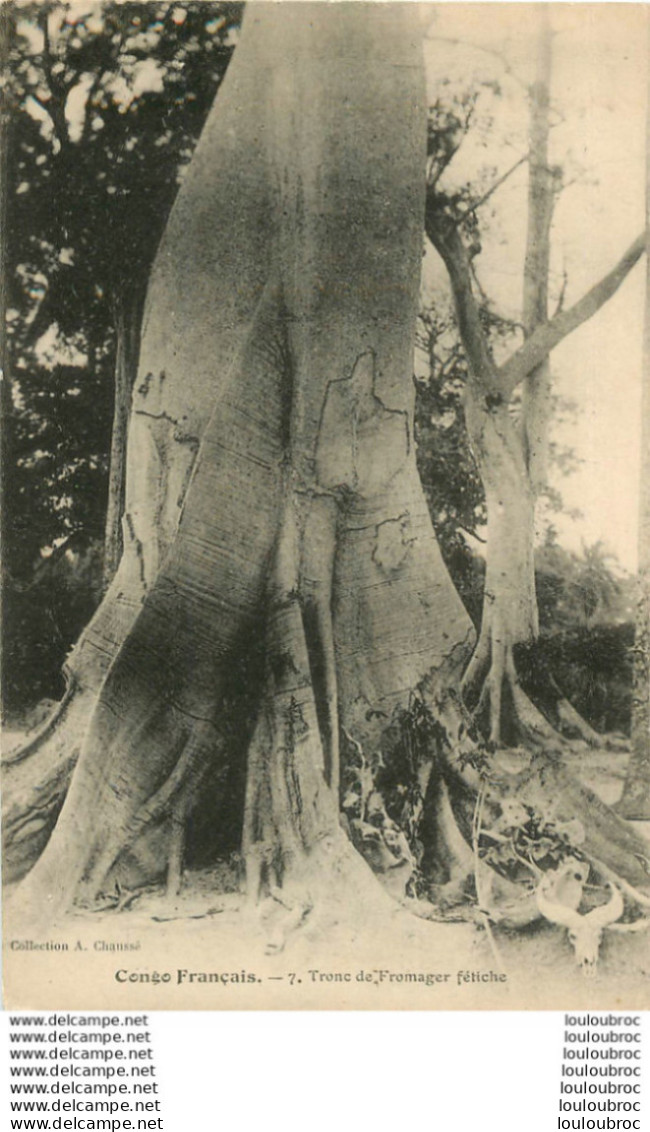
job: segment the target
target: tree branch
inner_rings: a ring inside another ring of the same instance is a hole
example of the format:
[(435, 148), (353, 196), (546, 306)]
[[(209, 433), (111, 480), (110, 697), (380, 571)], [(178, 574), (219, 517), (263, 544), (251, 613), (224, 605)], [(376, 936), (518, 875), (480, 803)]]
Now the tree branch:
[[(90, 134), (94, 101), (103, 83), (105, 77), (109, 70), (108, 66), (104, 66), (95, 76), (87, 95), (84, 111), (84, 119), (80, 141), (80, 147), (86, 144)], [(125, 30), (122, 29), (116, 43), (111, 42), (111, 50), (110, 55), (112, 66), (117, 67), (120, 56), (124, 48), (126, 36)]]
[(561, 341), (595, 314), (616, 292), (645, 251), (645, 233), (640, 234), (620, 259), (616, 266), (571, 307), (558, 313), (548, 322), (538, 327), (515, 353), (499, 367), (495, 367), (490, 354), (487, 337), (480, 321), (479, 307), (472, 288), (470, 258), (453, 219), (443, 215), (431, 196), (427, 203), (425, 218), (426, 235), (438, 252), (446, 266), (454, 298), (460, 336), (467, 359), (471, 380), (486, 392), (508, 399), (517, 387), (548, 355)]
[(441, 215), (429, 198), (425, 218), (425, 229), (429, 239), (443, 260), (451, 283), (460, 335), (468, 362), (470, 377), (474, 384), (485, 385), (486, 376), (490, 383), (496, 379), (496, 371), (489, 354), (486, 334), (480, 323), (479, 307), (472, 290), (470, 259), (460, 233), (451, 217)]
[(491, 56), (499, 60), (506, 74), (510, 76), (517, 84), (525, 90), (528, 90), (528, 83), (513, 67), (505, 52), (500, 51), (479, 43), (459, 38), (435, 34), (427, 34), (426, 39), (471, 49)]
[(80, 142), (80, 148), (84, 146), (87, 142), (90, 134), (94, 101), (101, 87), (106, 71), (103, 69), (97, 73), (87, 94), (84, 110), (84, 118)]
[[(427, 175), (427, 184), (430, 189), (434, 189), (438, 184), (441, 178), (452, 162), (454, 158), (460, 149), (467, 136), (474, 113), (475, 107), (474, 103), (470, 103), (466, 113), (464, 122), (462, 126), (460, 138), (457, 142), (444, 157), (442, 161), (434, 153), (429, 156), (428, 163), (431, 167)], [(432, 171), (438, 162), (437, 173)], [(438, 133), (444, 133), (449, 131), (442, 130)]]
[(522, 156), (492, 184), (488, 190), (473, 204), (463, 212), (459, 222), (461, 222), (471, 215), (477, 212), (504, 183), (513, 175), (515, 171), (529, 159), (529, 152), (527, 152)]
[(37, 22), (43, 36), (43, 49), (41, 55), (42, 69), (49, 93), (51, 105), (45, 107), (53, 123), (55, 135), (63, 152), (69, 141), (68, 129), (65, 114), (65, 105), (68, 89), (65, 84), (57, 79), (54, 75), (52, 53), (48, 22), (51, 9), (43, 7), (38, 14)]
[(616, 292), (645, 250), (645, 233), (641, 233), (627, 250), (617, 265), (570, 308), (557, 314), (547, 323), (535, 330), (519, 349), (495, 372), (497, 390), (504, 396), (510, 396), (518, 384), (534, 369), (538, 366), (561, 341), (595, 314)]
[(490, 355), (487, 338), (480, 321), (480, 312), (472, 288), (470, 259), (459, 231), (453, 219), (440, 213), (430, 197), (424, 218), (426, 234), (440, 255), (447, 269), (455, 302), (459, 331), (467, 359), (471, 381), (485, 392), (489, 392), (498, 382), (497, 371)]

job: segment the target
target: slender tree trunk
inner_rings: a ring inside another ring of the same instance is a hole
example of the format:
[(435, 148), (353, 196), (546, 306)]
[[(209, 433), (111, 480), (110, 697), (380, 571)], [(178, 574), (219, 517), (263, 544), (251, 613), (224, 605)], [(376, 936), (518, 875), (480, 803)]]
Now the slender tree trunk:
[[(590, 317), (614, 291), (643, 251), (638, 239), (619, 265), (573, 308), (548, 321), (548, 287), (551, 227), (557, 174), (549, 165), (549, 120), (551, 61), (551, 29), (547, 6), (540, 4), (537, 75), (530, 89), (530, 120), (528, 222), (523, 294), (524, 345), (499, 370), (493, 363), (473, 295), (469, 259), (459, 229), (431, 199), (427, 214), (427, 232), (446, 264), (455, 300), (460, 332), (468, 362), (465, 412), (470, 441), (485, 489), (488, 520), (487, 560), (482, 621), (477, 645), (462, 682), (466, 699), (493, 744), (520, 742), (554, 748), (561, 743), (556, 728), (566, 736), (598, 745), (603, 741), (564, 697), (551, 674), (536, 666), (535, 688), (522, 689), (516, 662), (516, 650), (535, 643), (539, 632), (534, 563), (534, 527), (536, 499), (546, 478), (547, 436), (551, 383), (549, 350), (586, 317)], [(515, 423), (510, 402), (512, 394), (521, 381), (522, 399), (518, 427)], [(531, 702), (530, 692), (543, 703), (543, 713)]]
[[(497, 392), (497, 374), (485, 340), (472, 294), (469, 264), (459, 231), (442, 216), (431, 219), (430, 236), (445, 261), (454, 293), (460, 329), (470, 366), (465, 396), (465, 414), (470, 442), (484, 485), (488, 520), (486, 573), (482, 619), (478, 642), (463, 680), (466, 699), (494, 745), (536, 739), (548, 741), (552, 730), (521, 689), (514, 659), (515, 647), (533, 642), (539, 635), (534, 566), (534, 519), (536, 494), (543, 480), (550, 372), (547, 356), (524, 379), (521, 418), (518, 426), (513, 418), (508, 398)], [(539, 55), (536, 80), (530, 90), (530, 145), (527, 242), (524, 275), (523, 323), (527, 338), (547, 319), (549, 236), (553, 204), (553, 185), (548, 163), (548, 119), (551, 54), (548, 16), (544, 7), (540, 13)]]
[[(488, 710), (490, 739), (496, 744), (502, 742), (504, 725), (510, 741), (533, 738), (539, 729), (548, 736), (548, 729), (519, 686), (514, 656), (516, 646), (533, 642), (539, 633), (534, 564), (534, 524), (536, 495), (544, 481), (546, 454), (546, 430), (551, 379), (548, 356), (524, 378), (520, 425), (515, 428), (507, 401), (489, 402), (489, 387), (474, 377), (468, 390), (467, 417), (470, 439), (485, 486), (488, 518), (487, 562), (483, 612), (479, 639), (464, 685), (471, 698), (479, 687), (478, 711)], [(548, 317), (548, 278), (554, 189), (548, 154), (551, 48), (550, 22), (547, 7), (540, 4), (537, 73), (529, 92), (530, 118), (528, 224), (523, 293), (524, 336), (529, 338)]]
[[(538, 7), (539, 31), (537, 43), (537, 74), (529, 92), (530, 109), (528, 207), (528, 222), (524, 272), (522, 318), (525, 338), (530, 338), (536, 329), (547, 322), (550, 255), (550, 236), (556, 187), (554, 172), (549, 165), (549, 122), (552, 51), (550, 18), (548, 6), (541, 3)], [(546, 483), (547, 429), (550, 406), (551, 380), (549, 356), (527, 374), (522, 386), (522, 432), (527, 471), (534, 498)]]
[[(619, 810), (623, 817), (650, 820), (650, 86), (648, 92), (646, 152), (647, 158), (646, 197), (646, 301), (644, 337), (641, 416), (641, 454), (638, 552), (638, 590), (636, 628), (634, 654), (634, 676), (632, 722), (632, 753)], [(650, 34), (647, 46), (650, 54)]]
[(514, 725), (517, 719), (522, 725), (521, 710), (524, 700), (517, 678), (514, 659), (514, 646), (536, 640), (538, 623), (534, 568), (534, 496), (524, 455), (521, 434), (513, 421), (507, 403), (490, 404), (483, 389), (478, 397), (473, 382), (466, 396), (466, 419), (470, 441), (484, 485), (487, 511), (487, 555), (482, 618), (478, 643), (464, 678), (464, 688), (477, 717), (486, 722), (492, 743), (517, 742), (523, 737)]
[(114, 381), (114, 406), (109, 463), (108, 495), (105, 528), (103, 574), (105, 589), (110, 584), (117, 570), (123, 550), (122, 523), (125, 506), (128, 425), (130, 416), (132, 391), (137, 371), (140, 340), (142, 305), (141, 288), (125, 286), (114, 301), (114, 323), (116, 338)]

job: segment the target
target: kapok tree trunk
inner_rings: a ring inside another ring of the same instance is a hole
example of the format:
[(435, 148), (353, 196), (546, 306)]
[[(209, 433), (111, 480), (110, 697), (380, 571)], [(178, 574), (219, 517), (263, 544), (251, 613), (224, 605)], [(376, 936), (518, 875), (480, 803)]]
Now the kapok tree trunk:
[[(353, 754), (364, 767), (399, 743), (401, 722), (418, 706), (430, 725), (413, 761), (423, 797), (423, 826), (431, 827), (446, 797), (441, 778), (476, 789), (482, 786), (456, 688), (474, 639), (471, 624), (442, 562), (417, 473), (412, 428), (412, 356), (418, 300), (424, 202), (425, 96), (417, 16), (411, 5), (252, 5), (242, 39), (173, 210), (149, 288), (130, 434), (125, 557), (106, 599), (71, 661), (86, 690), (100, 682), (70, 788), (48, 845), (19, 890), (21, 905), (53, 914), (74, 902), (92, 903), (117, 882), (127, 888), (167, 874), (171, 889), (178, 884), (181, 826), (191, 835), (206, 808), (213, 821), (225, 793), (230, 811), (236, 803), (231, 772), (246, 764), (246, 786), (239, 813), (251, 899), (267, 898), (281, 910), (276, 942), (321, 902), (375, 904), (385, 899), (339, 824), (339, 768)], [(642, 883), (645, 844), (608, 812), (596, 821), (595, 845), (633, 883)], [(553, 812), (563, 804), (556, 774), (532, 766), (505, 788), (533, 790)], [(410, 874), (404, 841), (394, 837), (373, 858), (386, 875), (401, 871), (401, 893)], [(576, 783), (571, 805), (589, 825), (593, 799)], [(354, 820), (358, 845), (364, 848), (364, 813)], [(455, 827), (454, 809), (447, 803), (444, 828)]]
[[(457, 225), (440, 210), (429, 208), (426, 217), (427, 233), (446, 265), (454, 297), (460, 334), (468, 364), (468, 379), (465, 394), (465, 416), (470, 442), (485, 489), (488, 521), (488, 548), (481, 629), (474, 652), (463, 678), (464, 696), (477, 722), (481, 723), (492, 744), (521, 743), (558, 749), (559, 737), (545, 716), (536, 708), (522, 688), (515, 661), (515, 647), (535, 641), (539, 632), (534, 569), (534, 519), (535, 493), (530, 476), (523, 431), (513, 419), (508, 398), (499, 391), (499, 375), (491, 356), (472, 291), (469, 258)], [(562, 701), (557, 692), (550, 699), (551, 709)]]
[[(27, 884), (60, 902), (97, 893), (116, 866), (133, 873), (133, 846), (166, 823), (179, 793), (188, 809), (204, 773), (226, 759), (222, 701), (230, 665), (276, 601), (294, 608), (291, 632), (284, 632), (277, 667), (295, 675), (287, 705), (272, 696), (279, 672), (269, 671), (259, 694), (276, 708), (271, 724), (280, 759), (288, 759), (298, 738), (286, 741), (287, 712), (295, 713), (295, 732), (327, 770), (335, 794), (339, 724), (364, 744), (450, 652), (471, 642), (471, 626), (441, 561), (417, 475), (412, 434), (412, 347), (417, 310), (422, 231), (425, 102), (420, 48), (409, 28), (414, 13), (398, 8), (292, 11), (290, 20), (261, 5), (250, 12), (243, 39), (182, 188), (160, 250), (149, 293), (130, 438), (132, 471), (126, 521), (134, 527), (118, 577), (76, 655), (82, 671), (100, 671), (103, 656), (116, 656), (100, 692), (68, 796), (54, 833)], [(181, 463), (185, 438), (203, 434), (176, 537), (172, 529), (190, 460)], [(272, 812), (279, 853), (298, 816), (287, 806), (282, 821)], [(267, 108), (253, 130), (237, 112), (241, 104)], [(227, 246), (221, 224), (226, 199), (242, 211), (230, 220)], [(330, 802), (328, 818), (315, 820), (314, 829), (330, 828), (338, 807)], [(129, 612), (146, 589), (144, 604), (126, 635)]]
[[(514, 423), (508, 399), (490, 396), (490, 369), (473, 374), (468, 392), (466, 416), (471, 443), (485, 488), (488, 519), (487, 561), (482, 620), (478, 643), (464, 681), (465, 692), (479, 719), (486, 712), (491, 742), (558, 743), (552, 728), (521, 688), (515, 657), (516, 647), (533, 645), (539, 633), (534, 558), (536, 500), (546, 480), (548, 414), (550, 410), (551, 372), (548, 354), (524, 376), (518, 427)], [(530, 114), (527, 231), (523, 279), (522, 321), (526, 340), (548, 322), (548, 288), (550, 257), (550, 236), (557, 177), (549, 162), (549, 120), (552, 55), (550, 18), (546, 5), (538, 5), (537, 73), (529, 91)], [(553, 713), (555, 724), (569, 723), (582, 737), (598, 742), (598, 736), (568, 705), (548, 674), (541, 683), (547, 708)]]

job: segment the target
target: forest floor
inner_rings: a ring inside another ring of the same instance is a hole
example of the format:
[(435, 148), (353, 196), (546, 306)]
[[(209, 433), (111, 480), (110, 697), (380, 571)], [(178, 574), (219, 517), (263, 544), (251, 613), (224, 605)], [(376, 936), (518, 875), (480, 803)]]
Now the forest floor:
[[(285, 1009), (496, 1009), (596, 1009), (650, 1008), (650, 933), (605, 933), (596, 974), (586, 978), (577, 966), (565, 929), (540, 921), (521, 931), (487, 930), (481, 923), (424, 920), (382, 897), (362, 904), (350, 901), (313, 910), (288, 933), (284, 948), (270, 955), (268, 945), (271, 911), (248, 906), (238, 889), (236, 868), (224, 865), (185, 873), (180, 894), (170, 897), (161, 885), (124, 902), (123, 908), (73, 915), (49, 934), (69, 947), (68, 955), (58, 957), (58, 967), (40, 953), (5, 952), (5, 987), (10, 1006), (24, 1005), (25, 980), (37, 986), (41, 970), (48, 986), (46, 1006), (74, 1008), (127, 1007), (256, 1009), (274, 1007)], [(610, 804), (619, 800), (628, 755), (609, 751), (587, 751), (572, 755), (568, 768)], [(138, 982), (141, 973), (169, 972), (168, 982)], [(650, 823), (637, 823), (638, 830), (650, 838)], [(119, 983), (118, 970), (127, 971), (126, 984)], [(5, 750), (14, 745), (5, 733)]]

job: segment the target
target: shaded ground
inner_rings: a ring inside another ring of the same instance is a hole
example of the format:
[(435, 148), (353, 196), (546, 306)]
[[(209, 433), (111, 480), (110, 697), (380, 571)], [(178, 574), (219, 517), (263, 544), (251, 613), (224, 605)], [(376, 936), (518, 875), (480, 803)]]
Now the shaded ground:
[[(290, 933), (283, 951), (268, 954), (268, 939), (279, 907), (271, 901), (261, 908), (249, 908), (239, 890), (237, 861), (185, 875), (180, 895), (171, 898), (160, 886), (129, 897), (111, 896), (104, 911), (74, 914), (50, 930), (47, 940), (59, 950), (31, 950), (29, 930), (20, 928), (20, 911), (5, 929), (5, 993), (8, 1006), (224, 1009), (295, 1008), (470, 1009), (493, 1008), (650, 1008), (650, 963), (649, 932), (605, 935), (597, 974), (588, 980), (578, 971), (565, 929), (541, 922), (517, 933), (494, 929), (491, 938), (481, 925), (464, 922), (434, 922), (417, 918), (396, 904), (359, 909), (331, 905), (315, 909)], [(621, 795), (627, 755), (619, 752), (592, 751), (570, 756), (570, 768), (611, 804)], [(650, 822), (637, 828), (650, 836)]]

